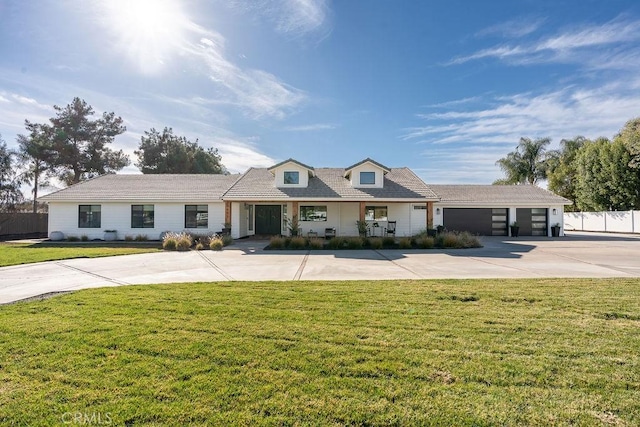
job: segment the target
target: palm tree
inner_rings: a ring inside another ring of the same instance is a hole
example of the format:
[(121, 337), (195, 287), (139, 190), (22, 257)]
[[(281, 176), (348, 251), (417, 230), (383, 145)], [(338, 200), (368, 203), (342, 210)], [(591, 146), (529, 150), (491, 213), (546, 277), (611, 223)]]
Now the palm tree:
[(550, 138), (540, 138), (532, 141), (530, 138), (522, 137), (515, 151), (509, 153), (506, 157), (499, 159), (496, 163), (506, 175), (504, 179), (497, 180), (493, 184), (524, 184), (535, 185), (541, 180), (546, 178), (546, 148), (550, 143)]

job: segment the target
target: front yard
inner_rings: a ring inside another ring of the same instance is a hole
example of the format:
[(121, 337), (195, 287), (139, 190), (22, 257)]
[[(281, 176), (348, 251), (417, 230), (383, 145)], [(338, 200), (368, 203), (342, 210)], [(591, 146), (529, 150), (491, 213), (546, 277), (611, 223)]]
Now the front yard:
[(634, 279), (390, 281), (380, 282), (234, 282), (133, 286), (87, 290), (42, 301), (0, 306), (0, 425), (61, 425), (74, 417), (118, 425), (274, 425), (630, 425), (640, 425), (640, 280)]
[(0, 242), (0, 267), (46, 261), (58, 260), (74, 258), (89, 258), (142, 253), (151, 252), (161, 250), (160, 242), (66, 242), (62, 243), (50, 242), (45, 241), (40, 243), (22, 243)]

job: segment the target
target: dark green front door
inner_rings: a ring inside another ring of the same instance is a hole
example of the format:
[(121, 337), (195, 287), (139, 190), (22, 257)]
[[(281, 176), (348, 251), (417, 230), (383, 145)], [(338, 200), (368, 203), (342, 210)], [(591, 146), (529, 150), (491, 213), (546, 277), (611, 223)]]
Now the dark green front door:
[(259, 235), (281, 235), (281, 205), (255, 205), (255, 233)]

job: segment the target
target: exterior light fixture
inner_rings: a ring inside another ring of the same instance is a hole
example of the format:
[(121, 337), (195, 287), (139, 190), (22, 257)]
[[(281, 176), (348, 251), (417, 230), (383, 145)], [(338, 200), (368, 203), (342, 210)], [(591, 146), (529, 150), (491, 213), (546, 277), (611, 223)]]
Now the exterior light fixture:
[(440, 215), (441, 210), (440, 208), (436, 208), (436, 215)]
[(557, 209), (555, 208), (554, 207), (552, 211), (553, 215), (556, 215), (557, 213)]

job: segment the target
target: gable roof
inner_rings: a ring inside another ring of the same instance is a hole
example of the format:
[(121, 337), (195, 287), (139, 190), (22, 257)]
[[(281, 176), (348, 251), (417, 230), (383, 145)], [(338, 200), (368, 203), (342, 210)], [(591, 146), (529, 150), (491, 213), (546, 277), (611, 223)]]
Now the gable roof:
[(500, 204), (505, 205), (512, 204), (516, 205), (529, 204), (551, 204), (564, 205), (571, 204), (572, 202), (549, 191), (534, 185), (430, 185), (430, 188), (441, 198), (440, 202), (452, 204)]
[(314, 171), (314, 168), (305, 164), (302, 163), (292, 158), (288, 158), (290, 159), (285, 160), (270, 167), (268, 170), (271, 171), (274, 169), (287, 163), (294, 163), (312, 172)]
[(107, 174), (71, 186), (38, 198), (42, 201), (128, 201), (209, 201), (220, 200), (223, 194), (239, 179), (240, 175), (195, 174)]
[(390, 168), (389, 168), (374, 160), (370, 158), (367, 158), (346, 168), (345, 169), (345, 174), (347, 174), (356, 167), (368, 162), (373, 164), (382, 169), (386, 172), (390, 172)]
[(310, 178), (307, 188), (280, 188), (276, 187), (273, 177), (267, 168), (251, 168), (227, 191), (223, 198), (227, 200), (235, 199), (240, 200), (264, 200), (311, 199), (328, 200), (332, 199), (347, 200), (421, 200), (438, 200), (436, 194), (419, 178), (409, 168), (391, 168), (384, 178), (384, 184), (382, 188), (354, 188), (345, 177), (345, 168), (316, 168), (314, 177)]

